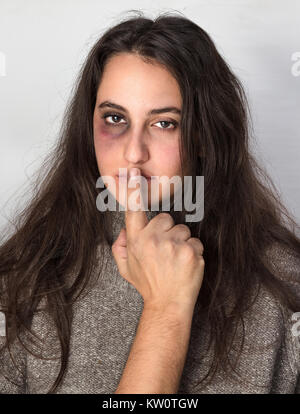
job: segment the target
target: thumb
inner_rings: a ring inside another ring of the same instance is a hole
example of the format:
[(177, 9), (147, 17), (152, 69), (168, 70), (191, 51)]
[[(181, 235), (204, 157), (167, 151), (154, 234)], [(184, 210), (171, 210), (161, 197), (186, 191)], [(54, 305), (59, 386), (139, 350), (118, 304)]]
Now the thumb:
[(112, 252), (120, 273), (122, 276), (127, 274), (127, 240), (126, 229), (122, 228), (117, 238), (113, 244), (112, 247)]

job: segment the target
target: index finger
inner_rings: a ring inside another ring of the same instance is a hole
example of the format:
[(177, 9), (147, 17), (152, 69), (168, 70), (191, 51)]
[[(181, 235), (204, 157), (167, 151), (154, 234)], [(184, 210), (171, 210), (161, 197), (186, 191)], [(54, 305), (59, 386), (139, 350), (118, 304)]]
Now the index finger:
[[(130, 168), (129, 175), (127, 183), (127, 194), (129, 193), (128, 189), (136, 189), (130, 195), (130, 197), (127, 197), (127, 203), (125, 213), (125, 220), (127, 235), (130, 237), (135, 235), (139, 231), (143, 229), (148, 223), (148, 219), (145, 210), (142, 187), (142, 180), (146, 180), (146, 178), (142, 176), (140, 170), (137, 168)], [(140, 183), (139, 185), (136, 183)]]

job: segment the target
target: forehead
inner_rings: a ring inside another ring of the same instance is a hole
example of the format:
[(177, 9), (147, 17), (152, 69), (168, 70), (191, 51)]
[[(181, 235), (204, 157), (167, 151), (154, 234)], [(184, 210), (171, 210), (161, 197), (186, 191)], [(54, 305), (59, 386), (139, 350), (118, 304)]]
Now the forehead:
[(145, 62), (142, 58), (136, 55), (127, 53), (123, 53), (109, 59), (104, 68), (97, 95), (99, 99), (110, 99), (126, 106), (126, 102), (135, 101), (145, 105), (150, 104), (150, 106), (157, 103), (158, 99), (160, 104), (176, 104), (181, 106), (181, 95), (179, 86), (176, 80), (168, 70), (163, 66), (156, 62), (152, 63)]

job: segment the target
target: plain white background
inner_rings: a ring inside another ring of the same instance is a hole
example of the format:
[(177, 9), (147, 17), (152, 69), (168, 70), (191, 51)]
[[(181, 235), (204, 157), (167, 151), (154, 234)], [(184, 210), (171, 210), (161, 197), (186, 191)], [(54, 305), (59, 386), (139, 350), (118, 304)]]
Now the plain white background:
[(179, 11), (203, 28), (213, 39), (219, 51), (235, 73), (243, 82), (251, 107), (254, 125), (254, 137), (253, 146), (257, 157), (272, 177), (284, 203), (299, 224), (300, 220), (300, 193), (299, 188), (300, 130), (299, 119), (300, 97), (300, 2), (296, 0), (225, 0), (187, 1), (167, 0), (135, 1), (59, 0), (46, 1), (30, 0), (0, 0), (0, 227), (7, 223), (32, 175), (38, 168), (46, 154), (56, 141), (63, 113), (75, 79), (87, 53), (103, 31), (115, 24), (132, 9), (142, 10), (148, 17), (156, 17), (160, 12)]

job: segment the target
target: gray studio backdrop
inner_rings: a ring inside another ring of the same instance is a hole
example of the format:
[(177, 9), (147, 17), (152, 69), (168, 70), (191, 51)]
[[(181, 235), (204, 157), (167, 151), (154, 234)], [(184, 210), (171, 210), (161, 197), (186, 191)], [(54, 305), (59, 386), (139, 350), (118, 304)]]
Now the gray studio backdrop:
[[(20, 196), (44, 157), (56, 140), (64, 109), (70, 94), (73, 83), (87, 52), (101, 33), (126, 15), (129, 9), (140, 9), (152, 18), (161, 12), (176, 10), (195, 21), (211, 35), (220, 52), (243, 83), (251, 105), (254, 127), (253, 149), (273, 179), (283, 201), (299, 224), (300, 220), (299, 162), (300, 156), (300, 130), (299, 119), (300, 97), (300, 0), (278, 0), (198, 1), (166, 0), (105, 2), (100, 0), (54, 0), (50, 1), (30, 0), (0, 0), (0, 227), (6, 224), (20, 201)], [(20, 203), (26, 202), (26, 195)]]

